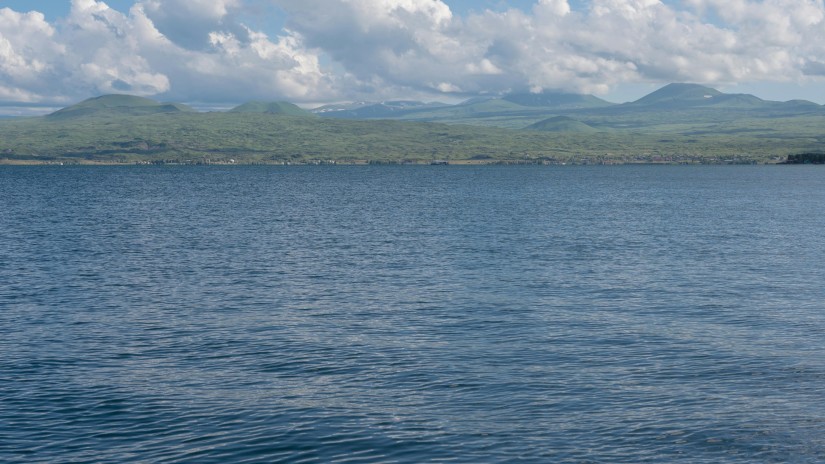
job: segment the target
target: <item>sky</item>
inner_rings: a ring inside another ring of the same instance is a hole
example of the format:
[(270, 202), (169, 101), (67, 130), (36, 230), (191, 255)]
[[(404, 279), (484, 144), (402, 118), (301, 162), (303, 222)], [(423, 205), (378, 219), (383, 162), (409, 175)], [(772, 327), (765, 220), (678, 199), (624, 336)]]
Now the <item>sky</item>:
[(742, 92), (773, 100), (805, 99), (825, 104), (825, 5), (819, 0), (246, 0), (0, 0), (0, 114), (30, 114), (108, 93), (126, 93), (205, 107), (237, 104), (249, 100), (287, 100), (309, 107), (331, 102), (403, 99), (455, 102), (475, 96), (525, 92), (558, 91), (593, 94), (614, 102), (632, 101), (670, 82), (700, 83), (731, 93)]

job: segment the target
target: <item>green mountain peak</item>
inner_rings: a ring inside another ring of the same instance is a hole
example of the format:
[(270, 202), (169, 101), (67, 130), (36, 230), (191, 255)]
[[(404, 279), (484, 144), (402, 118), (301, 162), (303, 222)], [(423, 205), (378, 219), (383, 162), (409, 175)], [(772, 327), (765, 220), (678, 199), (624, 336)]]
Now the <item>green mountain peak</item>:
[(86, 116), (125, 115), (139, 115), (165, 113), (194, 112), (192, 108), (182, 104), (174, 103), (161, 103), (151, 99), (132, 95), (120, 94), (110, 94), (91, 98), (70, 106), (66, 107), (48, 115), (47, 118), (54, 119), (62, 119)]
[(682, 83), (672, 83), (655, 91), (636, 101), (632, 104), (652, 104), (682, 102), (706, 102), (724, 94), (716, 89), (696, 84)]

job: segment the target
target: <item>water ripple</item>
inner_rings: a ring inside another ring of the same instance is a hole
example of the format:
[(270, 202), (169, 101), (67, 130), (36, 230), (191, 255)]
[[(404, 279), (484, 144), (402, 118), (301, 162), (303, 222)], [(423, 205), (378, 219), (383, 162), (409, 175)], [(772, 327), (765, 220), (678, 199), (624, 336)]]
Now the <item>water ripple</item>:
[(0, 461), (14, 463), (51, 462), (283, 462), (287, 463), (476, 462), (781, 462), (825, 462), (825, 358), (824, 267), (822, 172), (813, 167), (432, 168), (428, 167), (200, 168), (189, 167), (101, 168), (0, 167), (0, 233), (0, 328)]

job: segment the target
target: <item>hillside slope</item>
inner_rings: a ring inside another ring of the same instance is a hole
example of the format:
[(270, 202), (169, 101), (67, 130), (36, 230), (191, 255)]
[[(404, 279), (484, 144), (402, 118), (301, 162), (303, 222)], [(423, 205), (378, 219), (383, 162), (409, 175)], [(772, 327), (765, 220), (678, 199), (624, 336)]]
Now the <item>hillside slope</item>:
[(556, 116), (536, 123), (529, 126), (525, 129), (549, 132), (596, 132), (597, 129), (585, 123), (569, 117), (563, 116)]

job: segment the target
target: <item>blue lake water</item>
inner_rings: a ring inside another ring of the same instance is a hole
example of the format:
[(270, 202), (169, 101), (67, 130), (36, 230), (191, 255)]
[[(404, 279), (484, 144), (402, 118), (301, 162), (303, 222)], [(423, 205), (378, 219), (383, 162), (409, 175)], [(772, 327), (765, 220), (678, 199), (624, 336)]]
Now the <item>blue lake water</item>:
[(528, 462), (613, 463), (824, 462), (825, 450), (825, 168), (812, 166), (734, 167), (642, 166), (592, 167), (0, 167), (0, 462), (55, 462), (292, 462)]

